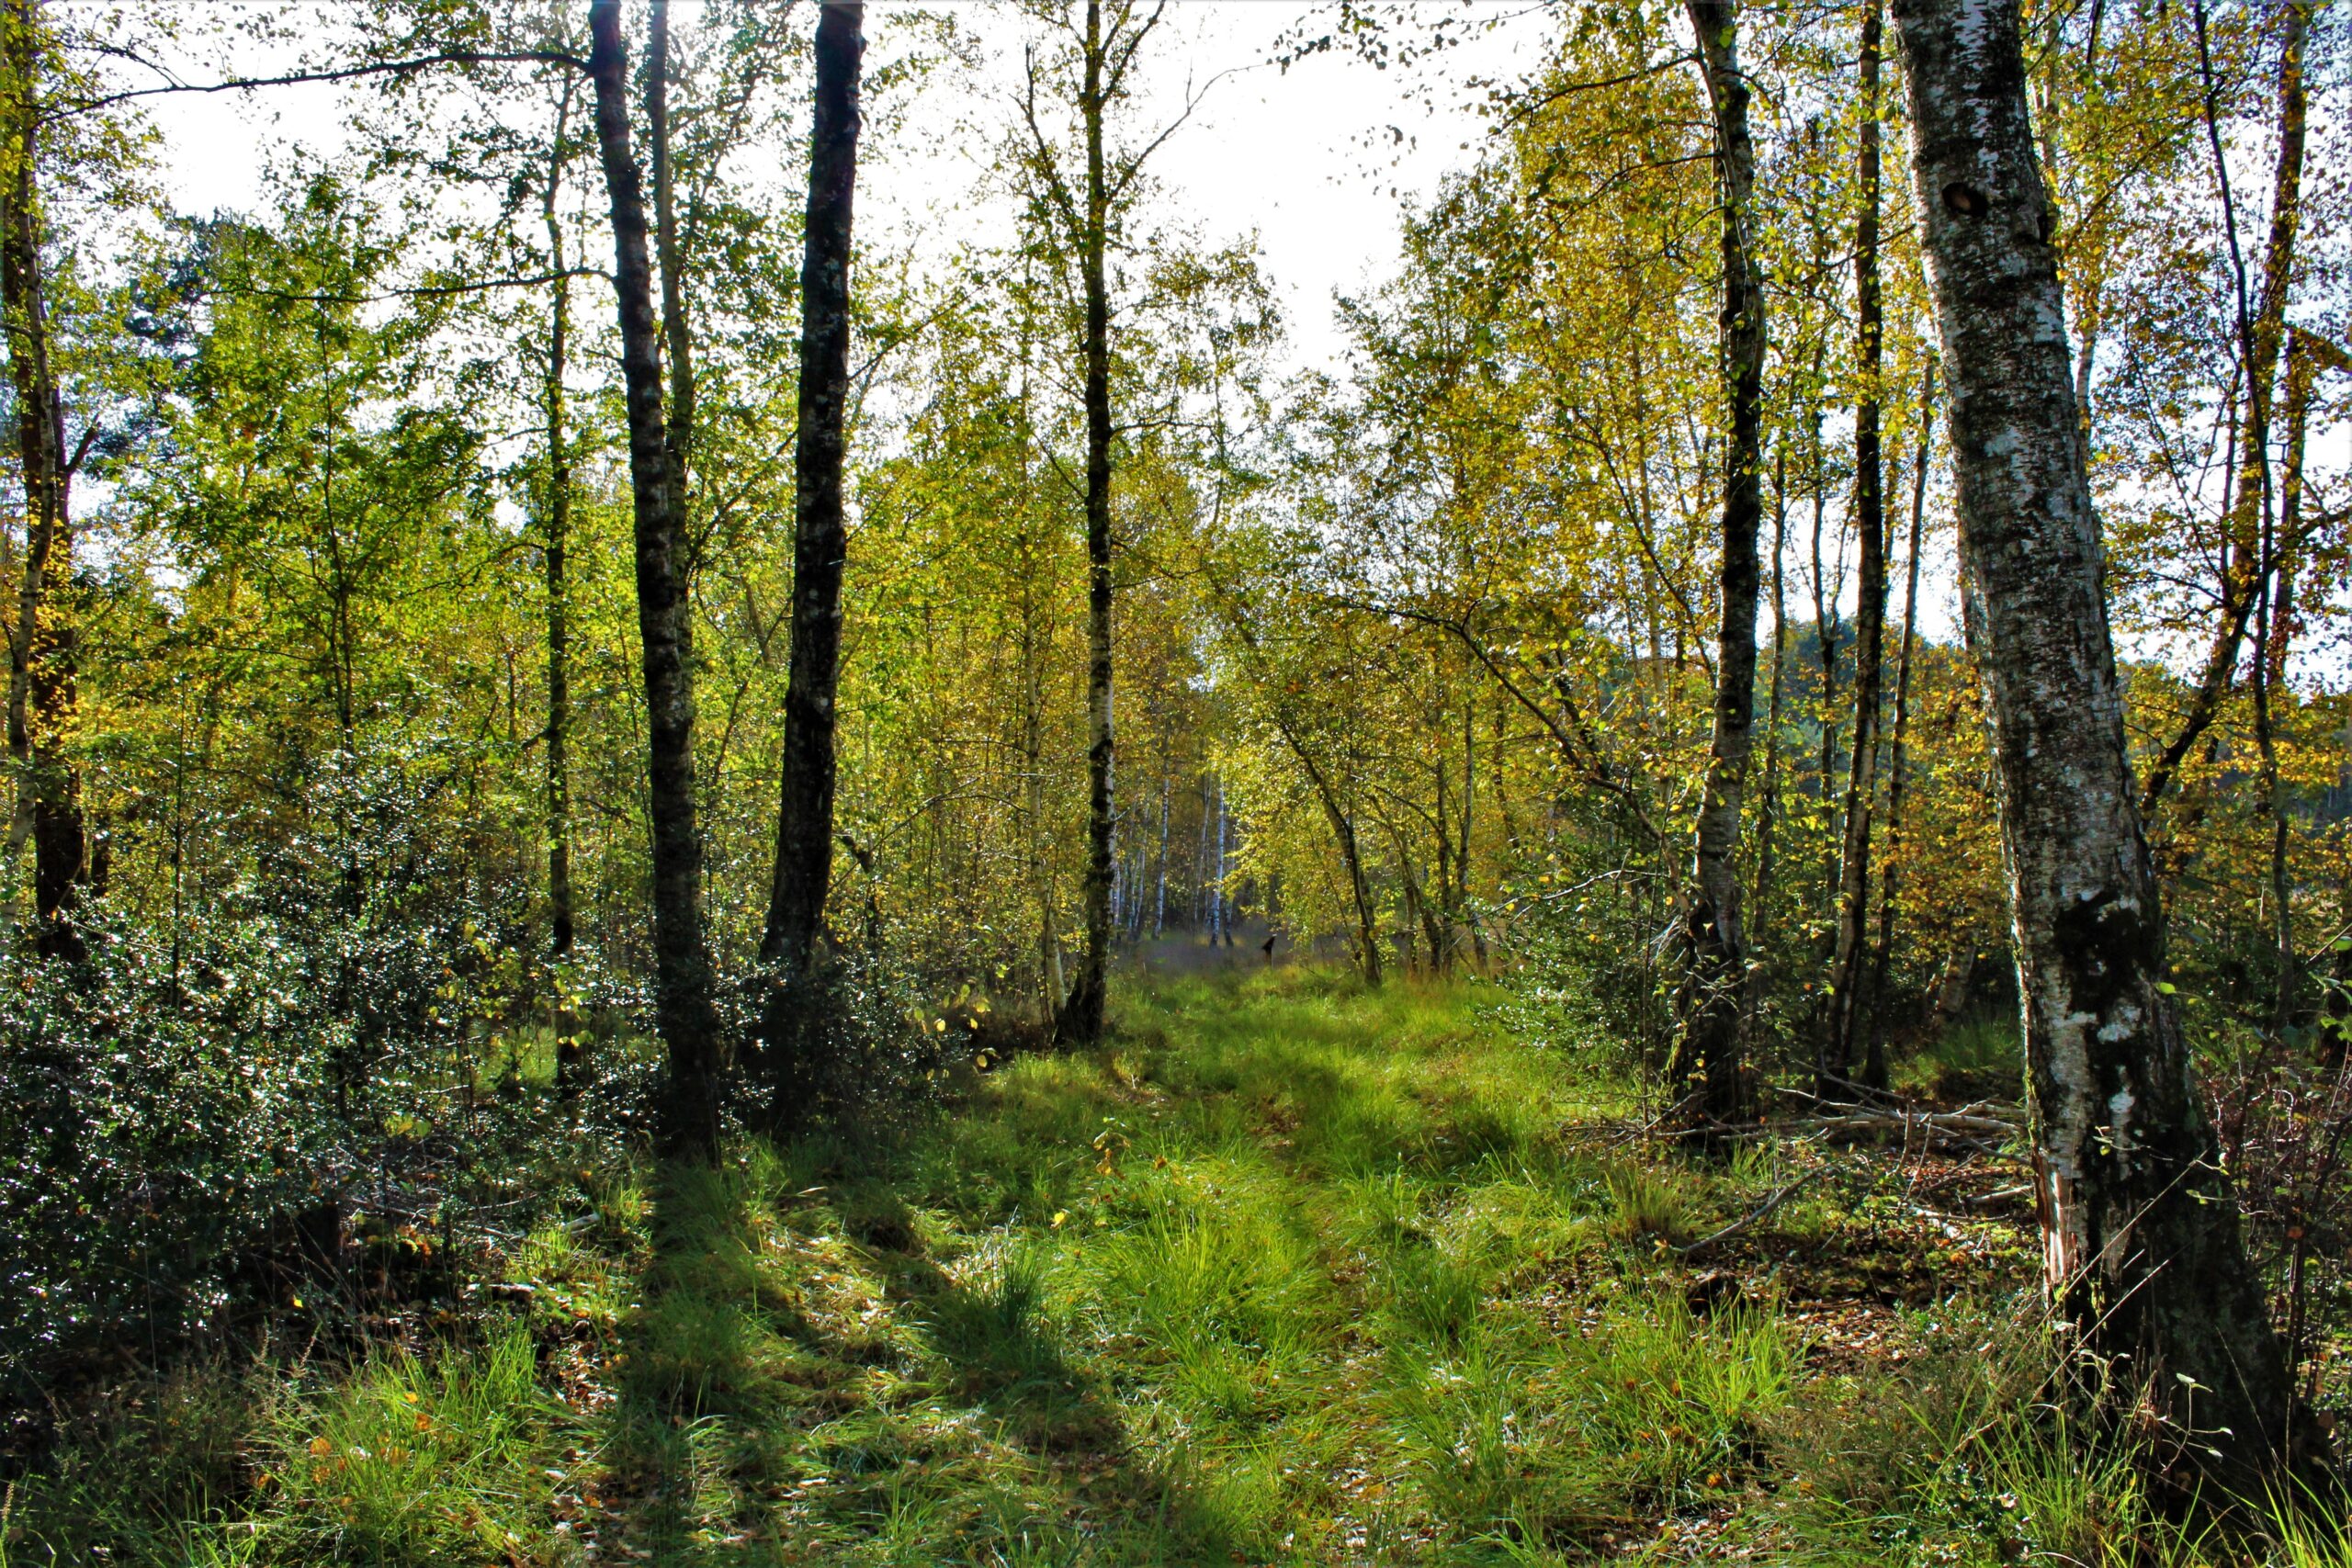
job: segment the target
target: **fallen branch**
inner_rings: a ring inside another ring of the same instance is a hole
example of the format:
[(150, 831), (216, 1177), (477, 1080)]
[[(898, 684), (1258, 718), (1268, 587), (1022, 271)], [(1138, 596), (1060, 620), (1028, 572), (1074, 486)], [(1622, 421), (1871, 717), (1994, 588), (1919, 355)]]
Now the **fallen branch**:
[(1774, 1193), (1760, 1206), (1707, 1236), (1674, 1248), (1679, 1255), (1688, 1257), (1770, 1216), (1804, 1187), (1831, 1169), (1832, 1166), (1826, 1163), (1806, 1171)]

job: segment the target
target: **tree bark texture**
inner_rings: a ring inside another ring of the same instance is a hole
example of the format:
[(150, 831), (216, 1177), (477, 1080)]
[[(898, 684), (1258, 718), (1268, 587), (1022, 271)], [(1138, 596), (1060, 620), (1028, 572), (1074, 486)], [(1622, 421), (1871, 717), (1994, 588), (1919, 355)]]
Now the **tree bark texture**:
[(669, 1057), (662, 1141), (676, 1156), (708, 1157), (717, 1149), (718, 1038), (701, 908), (702, 859), (694, 794), (691, 604), (684, 574), (683, 519), (675, 513), (674, 462), (664, 425), (661, 334), (655, 315), (642, 182), (631, 146), (626, 46), (621, 34), (619, 0), (594, 0), (590, 73), (596, 96), (596, 126), (616, 244), (615, 277), (625, 384), (635, 539), (636, 581), (649, 734), (649, 799), (659, 1024)]
[(1080, 105), (1086, 140), (1087, 175), (1080, 256), (1084, 299), (1083, 396), (1086, 423), (1085, 513), (1088, 563), (1088, 840), (1082, 898), (1087, 943), (1079, 972), (1057, 1024), (1062, 1039), (1084, 1044), (1101, 1038), (1105, 1015), (1114, 855), (1114, 670), (1111, 502), (1113, 434), (1109, 389), (1108, 222), (1110, 200), (1104, 154), (1105, 65), (1100, 0), (1088, 0), (1083, 80)]
[(1816, 1090), (1824, 1098), (1850, 1098), (1858, 1056), (1863, 1057), (1861, 1088), (1884, 1089), (1884, 1060), (1868, 1049), (1873, 1007), (1868, 934), (1868, 911), (1887, 587), (1881, 431), (1883, 344), (1879, 251), (1881, 165), (1880, 76), (1883, 22), (1882, 0), (1871, 0), (1863, 18), (1860, 44), (1862, 108), (1857, 173), (1861, 204), (1856, 233), (1857, 348), (1856, 465), (1853, 513), (1859, 546), (1852, 737), (1844, 807), (1829, 1027), (1820, 1057)]
[[(560, 962), (569, 956), (576, 936), (571, 866), (570, 716), (569, 674), (570, 592), (567, 558), (571, 508), (571, 470), (565, 384), (570, 338), (570, 282), (558, 201), (566, 159), (571, 90), (567, 86), (558, 120), (542, 208), (552, 272), (548, 352), (542, 395), (548, 457), (547, 491), (542, 502), (542, 552), (546, 609), (545, 828), (548, 865), (550, 959)], [(558, 1088), (569, 1090), (576, 1086), (582, 1063), (577, 1030), (560, 1023), (557, 1065)]]
[(654, 182), (654, 249), (659, 269), (662, 341), (669, 385), (665, 413), (669, 459), (670, 512), (683, 528), (687, 513), (687, 493), (696, 400), (688, 309), (684, 293), (685, 269), (674, 201), (674, 172), (667, 91), (670, 74), (669, 0), (652, 0), (649, 17), (649, 44), (645, 88), (651, 171)]
[(1749, 234), (1753, 154), (1747, 119), (1748, 88), (1737, 64), (1734, 0), (1688, 0), (1687, 10), (1700, 43), (1714, 129), (1724, 277), (1720, 323), (1721, 372), (1730, 410), (1719, 569), (1721, 600), (1717, 668), (1708, 767), (1694, 829), (1692, 874), (1678, 937), (1683, 966), (1677, 995), (1679, 1032), (1668, 1066), (1668, 1084), (1688, 1127), (1705, 1128), (1741, 1120), (1747, 1100), (1741, 1056), (1744, 943), (1736, 860), (1747, 772), (1752, 749), (1757, 617), (1760, 583), (1758, 540), (1762, 511), (1760, 432), (1766, 321), (1761, 278)]
[(1895, 0), (1894, 10), (1910, 95), (1919, 203), (1948, 385), (1965, 611), (1986, 697), (2023, 1011), (2046, 1283), (2066, 1333), (2168, 1421), (2167, 1470), (2211, 1472), (2233, 1487), (2255, 1488), (2291, 1450), (2289, 1371), (2241, 1239), (2238, 1213), (2166, 984), (2163, 916), (2127, 766), (2121, 698), (2101, 586), (2101, 557), (2051, 237), (2055, 217), (2030, 135), (2016, 0)]
[(831, 0), (820, 9), (815, 42), (816, 79), (801, 287), (802, 321), (795, 468), (795, 562), (790, 655), (774, 872), (762, 956), (773, 972), (766, 1034), (775, 1063), (778, 1118), (796, 1121), (803, 1109), (786, 1102), (807, 1094), (812, 1032), (792, 1026), (808, 993), (831, 876), (836, 776), (835, 709), (842, 630), (842, 590), (846, 542), (842, 493), (847, 407), (854, 197), (860, 118), (863, 5), (857, 0)]
[(0, 67), (7, 75), (6, 169), (0, 173), (0, 310), (4, 310), (27, 515), (16, 621), (10, 639), (9, 746), (19, 777), (17, 814), (9, 836), (11, 857), (28, 833), (34, 845), (36, 939), (41, 953), (78, 959), (85, 947), (72, 922), (68, 900), (85, 873), (85, 840), (77, 772), (66, 750), (77, 713), (77, 627), (73, 609), (72, 462), (65, 445), (62, 392), (53, 364), (41, 256), (43, 217), (39, 182), (40, 85), (45, 46), (40, 0), (9, 0), (0, 23), (6, 32)]

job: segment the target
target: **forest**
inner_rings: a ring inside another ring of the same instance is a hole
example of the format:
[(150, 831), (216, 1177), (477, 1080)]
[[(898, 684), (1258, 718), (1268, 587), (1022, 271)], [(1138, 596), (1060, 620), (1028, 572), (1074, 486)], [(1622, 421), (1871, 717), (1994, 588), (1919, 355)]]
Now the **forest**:
[[(0, 0), (0, 566), (8, 666), (0, 965), (0, 1564), (1547, 1565), (1597, 1561), (2348, 1567), (2352, 1556), (2352, 12), (2314, 0)], [(1275, 243), (1229, 191), (1313, 185), (1312, 139), (1340, 141), (1384, 217)], [(1272, 141), (1218, 129), (1242, 81), (1293, 116)]]

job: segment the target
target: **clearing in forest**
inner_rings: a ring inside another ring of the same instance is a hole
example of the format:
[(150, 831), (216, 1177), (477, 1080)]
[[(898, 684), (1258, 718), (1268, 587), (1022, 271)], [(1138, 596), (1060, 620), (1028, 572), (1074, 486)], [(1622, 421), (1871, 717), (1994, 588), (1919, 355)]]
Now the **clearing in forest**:
[[(720, 1169), (655, 1184), (645, 1170), (590, 1170), (526, 1239), (481, 1259), (468, 1309), (343, 1360), (177, 1382), (115, 1447), (141, 1442), (145, 1480), (129, 1491), (87, 1446), (19, 1501), (18, 1542), (102, 1529), (124, 1558), (397, 1562), (1227, 1563), (1548, 1562), (1597, 1556), (1840, 1555), (1994, 1562), (2026, 1546), (2085, 1547), (2125, 1520), (2007, 1411), (2038, 1365), (2011, 1322), (2031, 1263), (1998, 1165), (1765, 1142), (1707, 1175), (1646, 1152), (1606, 1047), (1529, 1043), (1526, 1009), (1499, 988), (1393, 984), (1376, 993), (1313, 970), (1165, 980), (1130, 1000), (1114, 1042), (1090, 1054), (1025, 1055), (972, 1077), (955, 1109), (888, 1143), (739, 1146)], [(1827, 1160), (1798, 1194), (1721, 1241), (1688, 1250)]]

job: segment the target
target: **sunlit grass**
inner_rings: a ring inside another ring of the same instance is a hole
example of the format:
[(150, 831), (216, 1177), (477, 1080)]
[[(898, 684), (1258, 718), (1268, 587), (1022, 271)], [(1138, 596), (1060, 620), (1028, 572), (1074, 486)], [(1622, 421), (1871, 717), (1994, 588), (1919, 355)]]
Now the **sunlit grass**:
[[(1703, 1171), (1579, 1135), (1631, 1096), (1588, 1063), (1516, 1040), (1476, 987), (1396, 984), (1374, 994), (1339, 976), (1287, 971), (1174, 982), (1129, 997), (1115, 1040), (1098, 1052), (1020, 1057), (975, 1078), (966, 1105), (908, 1134), (738, 1147), (717, 1171), (584, 1171), (570, 1201), (508, 1246), (487, 1277), (520, 1285), (424, 1342), (196, 1372), (71, 1437), (15, 1501), (1, 1562), (135, 1562), (570, 1563), (594, 1561), (854, 1564), (1557, 1563), (1675, 1541), (1701, 1522), (1760, 1562), (1995, 1562), (2020, 1550), (2084, 1562), (2199, 1560), (2194, 1543), (2163, 1536), (2122, 1461), (2085, 1452), (2032, 1399), (2035, 1343), (2004, 1307), (1957, 1303), (1902, 1327), (1923, 1351), (1867, 1379), (1816, 1377), (1769, 1280), (1719, 1301), (1695, 1296), (1675, 1247), (1741, 1213), (1786, 1179), (1788, 1160), (1768, 1146)], [(1781, 1212), (1783, 1238), (1832, 1239), (1857, 1224), (1823, 1192)], [(2340, 1540), (2301, 1528), (2271, 1554), (2280, 1568), (2352, 1568)]]

